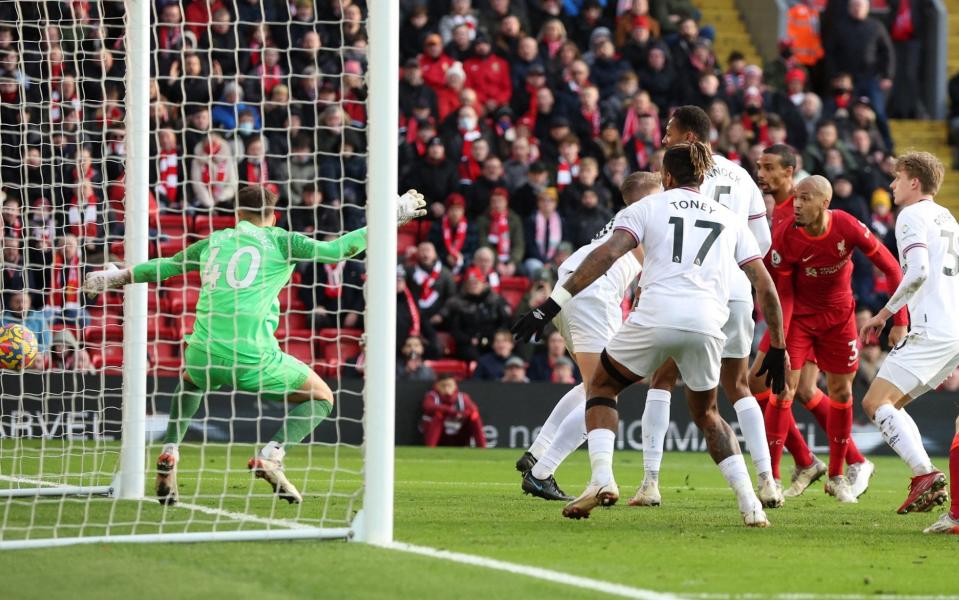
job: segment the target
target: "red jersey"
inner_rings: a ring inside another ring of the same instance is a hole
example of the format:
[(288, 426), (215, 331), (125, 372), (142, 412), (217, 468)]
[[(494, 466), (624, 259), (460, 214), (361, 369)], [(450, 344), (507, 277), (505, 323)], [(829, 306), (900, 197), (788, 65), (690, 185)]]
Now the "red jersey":
[(795, 196), (793, 195), (783, 202), (774, 205), (771, 221), (771, 230), (775, 235), (776, 229), (785, 222), (791, 222), (794, 218), (793, 201)]
[[(772, 267), (792, 283), (794, 297), (794, 315), (828, 314), (843, 315), (854, 309), (855, 303), (851, 286), (853, 266), (851, 259), (854, 248), (859, 248), (897, 287), (902, 276), (901, 269), (887, 249), (873, 236), (867, 226), (846, 212), (834, 210), (828, 212), (830, 218), (825, 232), (818, 236), (811, 236), (803, 229), (794, 225), (794, 215), (774, 230), (771, 254)], [(904, 324), (905, 311), (896, 314), (895, 324)], [(781, 293), (788, 294), (790, 290), (784, 288)]]

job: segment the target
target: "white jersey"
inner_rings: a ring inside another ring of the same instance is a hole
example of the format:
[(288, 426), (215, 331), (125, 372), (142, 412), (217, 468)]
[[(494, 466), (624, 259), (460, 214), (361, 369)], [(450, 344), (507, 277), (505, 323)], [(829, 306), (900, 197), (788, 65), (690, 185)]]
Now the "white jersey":
[(903, 208), (897, 218), (895, 231), (902, 267), (905, 272), (908, 267), (908, 251), (917, 246), (926, 247), (929, 257), (929, 271), (926, 281), (908, 302), (912, 331), (923, 331), (932, 339), (959, 339), (959, 316), (956, 311), (959, 306), (959, 226), (950, 211), (932, 201), (924, 200)]
[[(766, 208), (762, 193), (748, 173), (740, 166), (720, 155), (713, 155), (714, 166), (706, 175), (700, 189), (701, 193), (726, 207), (738, 216), (745, 227), (749, 227), (751, 222), (755, 221), (768, 228), (766, 221)], [(752, 293), (751, 286), (745, 273), (740, 272), (733, 275), (730, 297), (731, 301), (752, 302)]]
[(627, 231), (644, 247), (645, 256), (640, 286), (643, 290), (638, 303), (628, 320), (640, 326), (670, 328), (697, 332), (725, 340), (722, 329), (729, 316), (730, 283), (741, 265), (761, 258), (756, 241), (735, 213), (696, 191), (680, 188), (652, 195), (622, 210), (616, 217), (614, 228)]
[[(617, 298), (610, 298), (618, 305), (622, 300), (631, 284), (639, 274), (642, 267), (631, 251), (618, 259), (606, 273), (605, 277), (612, 281), (618, 292)], [(561, 264), (558, 270), (560, 275), (558, 285), (564, 282), (568, 275), (576, 270), (587, 256), (596, 248), (607, 241), (612, 234), (614, 224), (617, 217), (613, 217), (604, 227), (601, 231), (597, 233), (592, 241), (578, 249), (566, 259)]]

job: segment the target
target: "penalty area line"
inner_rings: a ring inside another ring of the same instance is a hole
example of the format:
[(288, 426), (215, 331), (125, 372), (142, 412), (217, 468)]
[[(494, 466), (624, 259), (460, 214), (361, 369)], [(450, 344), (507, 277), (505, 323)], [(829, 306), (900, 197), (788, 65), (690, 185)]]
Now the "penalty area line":
[(380, 547), (408, 553), (507, 572), (543, 580), (549, 582), (622, 597), (640, 600), (678, 600), (681, 596), (668, 593), (663, 593), (570, 574), (543, 568), (530, 566), (474, 555), (398, 542), (393, 542)]

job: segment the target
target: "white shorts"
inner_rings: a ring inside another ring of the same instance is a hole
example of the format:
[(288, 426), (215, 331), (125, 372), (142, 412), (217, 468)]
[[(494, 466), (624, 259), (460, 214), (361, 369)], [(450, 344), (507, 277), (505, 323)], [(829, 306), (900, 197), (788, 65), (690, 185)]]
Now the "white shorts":
[(609, 341), (623, 324), (623, 312), (621, 308), (622, 297), (617, 297), (618, 290), (613, 282), (604, 275), (567, 302), (560, 313), (553, 319), (553, 323), (563, 336), (568, 350), (574, 357), (577, 352), (601, 353)]
[(746, 358), (750, 356), (755, 326), (753, 319), (753, 305), (751, 301), (729, 301), (729, 316), (723, 327), (722, 331), (726, 338), (722, 353), (722, 358)]
[(905, 394), (914, 399), (929, 391), (934, 390), (953, 373), (959, 364), (959, 339), (953, 340), (930, 339), (924, 332), (911, 332), (889, 353), (876, 376), (890, 382)]
[(719, 382), (723, 339), (696, 332), (667, 328), (643, 327), (627, 321), (612, 338), (606, 348), (608, 355), (636, 375), (645, 378), (651, 376), (669, 357), (674, 360), (687, 387), (694, 391), (706, 391), (717, 387)]

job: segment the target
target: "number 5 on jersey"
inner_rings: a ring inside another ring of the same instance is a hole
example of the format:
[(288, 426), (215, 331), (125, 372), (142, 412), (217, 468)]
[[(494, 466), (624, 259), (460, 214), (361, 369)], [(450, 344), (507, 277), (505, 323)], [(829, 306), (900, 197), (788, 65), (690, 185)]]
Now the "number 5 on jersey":
[[(230, 258), (226, 267), (226, 282), (232, 289), (244, 289), (250, 286), (255, 278), (261, 262), (261, 257), (258, 249), (253, 246), (242, 246)], [(221, 248), (214, 246), (211, 250), (201, 277), (202, 283), (209, 290), (215, 290), (220, 276), (220, 264), (217, 259)], [(245, 256), (249, 256), (250, 260), (245, 273), (241, 279), (236, 278), (240, 260)]]

